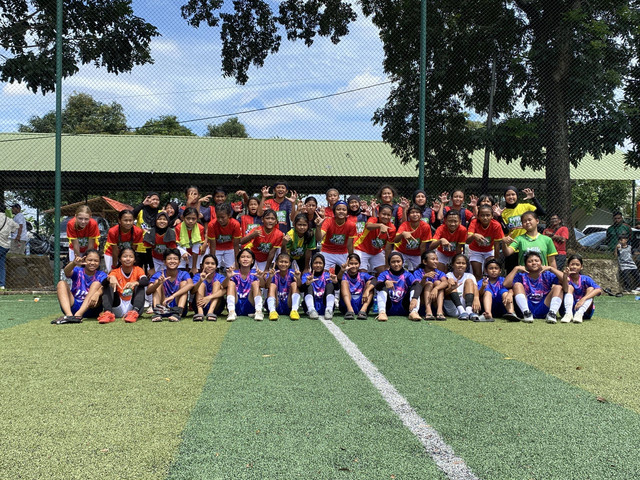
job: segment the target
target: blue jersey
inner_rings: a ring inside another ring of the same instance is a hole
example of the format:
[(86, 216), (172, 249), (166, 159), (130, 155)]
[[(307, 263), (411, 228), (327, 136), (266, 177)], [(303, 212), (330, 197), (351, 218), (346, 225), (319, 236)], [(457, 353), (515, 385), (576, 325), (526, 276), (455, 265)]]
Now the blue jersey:
[(589, 287), (596, 289), (602, 288), (592, 279), (588, 276), (584, 275), (580, 275), (577, 283), (574, 283), (569, 277), (569, 283), (574, 289), (574, 304), (585, 296)]
[[(176, 277), (173, 281), (169, 280), (169, 276), (166, 269), (164, 269), (155, 273), (150, 279), (150, 283), (155, 283), (161, 275), (165, 275), (165, 280), (163, 284), (163, 290), (165, 298), (170, 296), (176, 293), (180, 288), (180, 283), (183, 281), (192, 280), (188, 272), (182, 270), (178, 270)], [(175, 299), (168, 306), (173, 307), (177, 306)]]
[(313, 272), (303, 274), (301, 280), (304, 285), (309, 276), (313, 277), (308, 293), (312, 294), (314, 298), (314, 302), (316, 311), (324, 311), (325, 307), (325, 302), (324, 297), (327, 284), (331, 282), (329, 272), (323, 272), (318, 276), (316, 277)]
[(441, 280), (446, 277), (445, 273), (437, 269), (434, 270), (434, 276), (432, 277), (426, 276), (423, 269), (417, 269), (413, 274), (413, 279), (412, 283), (417, 283), (421, 282), (423, 278), (426, 278), (426, 281), (434, 283)]
[(349, 290), (352, 298), (360, 298), (362, 295), (366, 284), (373, 276), (365, 272), (357, 272), (357, 274), (355, 277), (351, 277), (348, 273), (344, 273), (342, 277), (342, 281), (347, 281), (349, 284)]
[(288, 314), (290, 310), (289, 307), (289, 295), (291, 286), (295, 281), (294, 270), (290, 270), (283, 276), (278, 270), (272, 278), (270, 283), (275, 284), (276, 286), (276, 296), (277, 300), (276, 311), (280, 314)]
[[(212, 294), (213, 285), (216, 281), (222, 283), (226, 277), (220, 273), (216, 273), (214, 277), (211, 281), (204, 280), (203, 282), (205, 286), (205, 296)], [(200, 281), (201, 273), (196, 273), (193, 278), (193, 283), (195, 284)]]
[(523, 285), (528, 301), (534, 304), (543, 302), (548, 293), (551, 291), (552, 285), (559, 283), (555, 274), (547, 270), (542, 272), (537, 279), (533, 280), (528, 273), (517, 273), (514, 278), (514, 283), (518, 282)]
[(234, 271), (234, 275), (231, 277), (230, 281), (234, 282), (236, 286), (237, 296), (239, 300), (244, 299), (248, 299), (251, 292), (251, 286), (254, 281), (260, 281), (254, 270), (252, 269), (245, 279), (243, 278), (239, 270)]
[[(485, 286), (485, 290), (491, 293), (492, 297), (496, 298), (501, 297), (503, 293), (508, 290), (504, 286), (504, 282), (505, 278), (500, 275), (493, 284), (489, 279), (486, 288)], [(483, 280), (479, 280), (477, 285), (479, 290), (481, 289), (483, 284)]]
[(107, 274), (103, 271), (97, 270), (94, 274), (90, 276), (85, 273), (84, 267), (76, 266), (73, 270), (71, 277), (72, 282), (71, 289), (72, 294), (76, 300), (82, 303), (84, 300), (92, 283), (97, 281), (101, 283), (107, 278)]
[(388, 299), (393, 303), (401, 303), (405, 296), (408, 294), (410, 286), (413, 281), (413, 275), (409, 272), (403, 269), (397, 276), (387, 269), (385, 272), (380, 273), (377, 280), (383, 283), (388, 280), (395, 282), (392, 288), (388, 289)]

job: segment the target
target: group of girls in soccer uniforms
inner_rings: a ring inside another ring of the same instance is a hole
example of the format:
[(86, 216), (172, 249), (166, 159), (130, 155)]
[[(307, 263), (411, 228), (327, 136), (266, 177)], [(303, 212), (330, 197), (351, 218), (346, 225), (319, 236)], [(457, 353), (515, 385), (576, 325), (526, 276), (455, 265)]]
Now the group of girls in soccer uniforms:
[[(301, 198), (282, 181), (270, 187), (263, 187), (259, 198), (237, 190), (240, 202), (228, 203), (226, 191), (218, 187), (212, 195), (201, 196), (197, 186), (187, 187), (183, 207), (172, 201), (161, 207), (160, 194), (150, 191), (136, 208), (119, 212), (118, 223), (108, 231), (104, 254), (105, 273), (99, 270), (98, 227), (87, 206), (80, 207), (67, 226), (70, 262), (64, 270), (72, 285), (62, 282), (57, 287), (63, 315), (57, 323), (70, 323), (97, 316), (100, 323), (109, 323), (121, 316), (128, 322), (136, 322), (147, 299), (152, 321), (179, 321), (191, 308), (194, 321), (215, 320), (227, 309), (229, 322), (247, 314), (262, 321), (265, 307), (271, 321), (285, 315), (298, 321), (301, 309), (311, 318), (332, 318), (336, 306), (347, 319), (366, 319), (372, 308), (381, 322), (399, 314), (413, 320), (444, 320), (448, 316), (471, 321), (492, 321), (495, 317), (528, 322), (541, 317), (554, 324), (559, 315), (562, 322), (579, 322), (593, 314), (593, 299), (602, 289), (582, 272), (582, 259), (577, 255), (569, 256), (564, 273), (556, 269), (554, 244), (550, 237), (538, 233), (538, 214), (545, 214), (531, 189), (523, 189), (527, 201), (519, 201), (519, 190), (509, 186), (504, 193), (506, 207), (502, 210), (491, 196), (471, 197), (465, 207), (464, 191), (444, 192), (431, 204), (424, 189), (415, 191), (410, 201), (402, 196), (398, 202), (395, 188), (384, 184), (369, 203), (354, 194), (343, 200), (335, 187), (326, 191), (326, 207), (319, 209), (316, 197)], [(501, 253), (506, 265), (515, 264), (502, 277)]]

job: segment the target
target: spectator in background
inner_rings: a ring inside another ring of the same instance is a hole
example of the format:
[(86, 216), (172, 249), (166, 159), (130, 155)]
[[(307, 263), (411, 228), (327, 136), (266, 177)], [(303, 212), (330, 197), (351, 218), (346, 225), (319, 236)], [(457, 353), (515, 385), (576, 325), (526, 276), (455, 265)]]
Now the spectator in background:
[(634, 259), (634, 253), (631, 246), (628, 242), (630, 238), (626, 235), (622, 234), (619, 238), (619, 243), (617, 243), (614, 251), (617, 259), (620, 270), (620, 274), (623, 285), (624, 293), (640, 293), (638, 289), (640, 285), (640, 273)]
[(605, 242), (608, 247), (610, 251), (614, 251), (619, 242), (619, 240), (622, 235), (631, 236), (631, 227), (623, 221), (623, 217), (620, 211), (616, 211), (613, 215), (613, 224), (607, 229), (606, 234)]
[(6, 217), (4, 204), (0, 203), (0, 291), (5, 290), (6, 270), (5, 264), (6, 260), (6, 256), (10, 249), (11, 243), (10, 234), (18, 230), (18, 225), (13, 219)]
[(563, 225), (562, 221), (558, 215), (555, 214), (550, 217), (548, 226), (544, 229), (543, 234), (551, 238), (552, 239), (558, 253), (556, 260), (557, 269), (561, 271), (563, 270), (566, 259), (566, 243), (569, 238), (569, 231), (567, 227)]
[(25, 253), (28, 236), (27, 235), (27, 227), (25, 217), (21, 211), (21, 207), (18, 203), (11, 205), (12, 214), (14, 215), (13, 220), (19, 226), (16, 232), (12, 233), (11, 238), (11, 245), (10, 252), (24, 255)]

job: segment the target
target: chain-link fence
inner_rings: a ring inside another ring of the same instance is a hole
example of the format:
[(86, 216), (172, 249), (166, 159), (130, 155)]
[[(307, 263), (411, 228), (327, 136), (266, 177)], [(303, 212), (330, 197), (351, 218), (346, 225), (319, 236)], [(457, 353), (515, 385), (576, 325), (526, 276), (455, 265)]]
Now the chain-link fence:
[[(31, 21), (51, 22), (56, 1), (32, 1), (25, 13), (3, 6), (0, 30), (3, 84), (0, 179), (7, 216), (23, 226), (7, 258), (7, 289), (53, 288), (54, 278), (51, 261), (54, 241), (60, 241), (65, 261), (68, 257), (67, 224), (85, 203), (96, 221), (101, 249), (107, 244), (107, 230), (117, 224), (120, 210), (132, 208), (136, 214), (150, 191), (158, 193), (159, 207), (188, 205), (187, 187), (196, 186), (204, 208), (221, 201), (233, 203), (236, 216), (249, 214), (247, 199), (262, 195), (262, 187), (284, 182), (297, 204), (314, 196), (320, 211), (332, 200), (331, 188), (343, 199), (358, 195), (364, 215), (370, 213), (371, 201), (409, 206), (420, 183), (417, 167), (420, 2), (360, 2), (353, 18), (343, 5), (330, 15), (329, 2), (320, 2), (315, 28), (297, 7), (313, 2), (244, 2), (244, 17), (226, 6), (222, 39), (219, 27), (195, 29), (187, 22), (208, 21), (206, 2), (188, 1), (183, 9), (169, 2), (161, 9), (156, 2), (120, 2), (133, 12), (110, 10), (116, 2), (78, 2), (67, 7), (64, 39), (66, 48), (62, 145), (62, 226), (59, 240), (53, 233), (55, 126), (52, 62), (52, 32)], [(492, 2), (429, 2), (430, 15), (427, 27), (426, 134), (424, 198), (417, 196), (425, 211), (443, 201), (474, 213), (478, 196), (489, 194), (503, 209), (507, 187), (516, 186), (521, 202), (534, 195), (545, 213), (540, 219), (541, 231), (555, 213), (570, 230), (570, 249), (583, 248), (585, 254), (613, 258), (604, 233), (618, 210), (630, 226), (638, 222), (634, 179), (639, 175), (624, 162), (631, 134), (619, 131), (624, 101), (618, 91), (626, 86), (604, 77), (594, 62), (604, 59), (611, 71), (628, 72), (633, 62), (609, 44), (594, 52), (577, 46), (597, 34), (574, 22), (569, 48), (573, 50), (573, 80), (562, 76), (565, 115), (560, 133), (547, 116), (556, 79), (533, 46), (540, 33), (530, 29), (519, 36), (511, 32), (533, 14), (514, 5), (506, 12)], [(584, 12), (594, 23), (610, 19), (607, 12)], [(515, 61), (523, 51), (533, 52), (527, 64)], [(611, 30), (610, 39), (625, 38), (625, 32)], [(276, 45), (266, 40), (274, 33), (281, 36)], [(567, 171), (555, 168), (566, 159)], [(267, 22), (267, 7), (276, 16)], [(23, 39), (14, 29), (29, 33)], [(29, 59), (28, 52), (43, 53)], [(384, 188), (391, 187), (391, 201)]]

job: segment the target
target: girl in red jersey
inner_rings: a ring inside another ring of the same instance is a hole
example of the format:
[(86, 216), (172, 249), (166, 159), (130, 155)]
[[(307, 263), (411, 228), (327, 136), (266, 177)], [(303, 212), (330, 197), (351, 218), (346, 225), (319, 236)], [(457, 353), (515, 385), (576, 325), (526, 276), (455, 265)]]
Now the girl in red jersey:
[(113, 260), (119, 258), (119, 253), (122, 248), (132, 248), (137, 255), (147, 252), (143, 244), (143, 232), (141, 228), (134, 225), (134, 216), (132, 211), (126, 209), (119, 212), (118, 219), (118, 224), (109, 229), (105, 246), (106, 248), (104, 254), (105, 267), (107, 274), (112, 270)]
[(91, 218), (92, 212), (88, 205), (83, 205), (77, 208), (74, 218), (68, 221), (66, 229), (69, 242), (69, 262), (73, 261), (75, 257), (82, 257), (89, 250), (97, 250), (100, 233), (98, 225), (95, 219)]
[(412, 271), (416, 269), (420, 264), (420, 256), (425, 251), (427, 243), (432, 239), (430, 226), (421, 220), (422, 214), (422, 208), (417, 205), (412, 205), (408, 210), (408, 220), (400, 225), (398, 229), (394, 240), (395, 244), (395, 250), (401, 252), (404, 258), (404, 265), (407, 270)]
[(266, 210), (262, 218), (263, 224), (254, 229), (251, 233), (243, 237), (240, 241), (241, 244), (247, 244), (247, 248), (251, 250), (255, 256), (256, 268), (262, 271), (266, 271), (270, 269), (276, 252), (282, 246), (284, 235), (277, 227), (278, 220), (276, 212), (272, 210)]
[(204, 227), (198, 221), (198, 210), (192, 207), (187, 207), (183, 213), (183, 222), (175, 228), (175, 232), (179, 248), (181, 251), (182, 256), (179, 268), (189, 271), (191, 276), (195, 275), (198, 271), (200, 263), (200, 250), (206, 237)]
[(396, 227), (391, 223), (391, 219), (393, 208), (391, 205), (380, 205), (378, 217), (372, 217), (367, 221), (363, 233), (358, 237), (354, 243), (355, 252), (359, 257), (361, 261), (361, 271), (366, 272), (375, 272), (380, 275), (385, 269), (386, 261), (385, 248), (388, 242), (396, 237)]
[(365, 226), (370, 216), (366, 212), (362, 210), (362, 203), (358, 195), (350, 195), (347, 200), (348, 210), (347, 221), (356, 224), (356, 239), (364, 232)]
[(316, 241), (321, 244), (321, 251), (325, 260), (325, 272), (333, 268), (337, 276), (340, 269), (346, 262), (348, 254), (353, 253), (353, 245), (356, 234), (356, 227), (354, 223), (347, 222), (348, 207), (346, 201), (337, 201), (334, 205), (333, 209), (334, 217), (327, 219), (319, 214), (316, 223), (320, 228), (316, 230)]
[(260, 203), (259, 199), (256, 197), (251, 197), (246, 201), (247, 207), (247, 213), (240, 216), (241, 233), (244, 236), (248, 235), (251, 231), (257, 227), (262, 224), (262, 217), (258, 215), (258, 211)]
[(226, 270), (226, 267), (235, 267), (235, 259), (239, 251), (240, 240), (243, 236), (241, 232), (241, 226), (237, 220), (231, 218), (232, 212), (231, 206), (227, 203), (223, 204), (217, 205), (215, 210), (216, 214), (216, 219), (211, 221), (208, 228), (207, 236), (209, 244), (210, 253), (216, 256), (219, 267)]
[(438, 269), (444, 272), (447, 272), (452, 259), (457, 254), (462, 253), (467, 239), (467, 229), (460, 224), (460, 212), (451, 208), (445, 215), (444, 224), (438, 227), (431, 243), (430, 249), (437, 249), (438, 261)]
[(483, 267), (486, 261), (490, 257), (498, 257), (499, 255), (501, 241), (504, 236), (500, 223), (493, 219), (493, 213), (492, 208), (488, 205), (481, 205), (477, 210), (477, 218), (473, 219), (470, 224), (468, 230), (469, 257), (474, 275), (477, 280), (481, 280), (483, 272)]
[(157, 214), (155, 227), (153, 227), (144, 235), (143, 240), (145, 247), (151, 250), (151, 254), (153, 259), (154, 268), (147, 273), (151, 276), (156, 272), (165, 268), (164, 259), (164, 253), (168, 250), (177, 248), (175, 229), (169, 227), (169, 216), (167, 212), (162, 211)]

